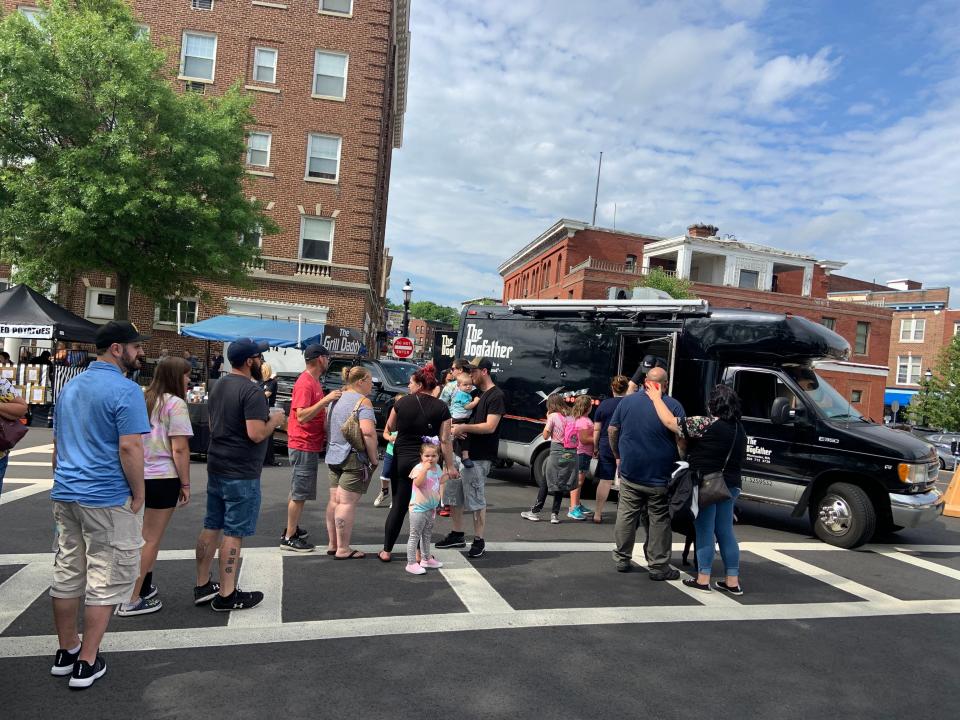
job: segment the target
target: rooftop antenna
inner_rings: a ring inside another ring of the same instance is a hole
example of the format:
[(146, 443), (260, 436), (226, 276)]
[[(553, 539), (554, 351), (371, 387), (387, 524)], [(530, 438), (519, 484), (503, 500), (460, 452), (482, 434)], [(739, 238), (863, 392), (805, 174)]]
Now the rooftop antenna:
[(615, 202), (614, 206), (613, 227), (614, 230), (616, 230), (616, 223), (617, 209), (617, 205)]
[(591, 225), (594, 226), (596, 225), (596, 217), (598, 201), (599, 186), (600, 180), (600, 175), (602, 164), (602, 156), (603, 154), (601, 150), (598, 165), (597, 177), (596, 184), (595, 195), (595, 199), (593, 211), (593, 216)]

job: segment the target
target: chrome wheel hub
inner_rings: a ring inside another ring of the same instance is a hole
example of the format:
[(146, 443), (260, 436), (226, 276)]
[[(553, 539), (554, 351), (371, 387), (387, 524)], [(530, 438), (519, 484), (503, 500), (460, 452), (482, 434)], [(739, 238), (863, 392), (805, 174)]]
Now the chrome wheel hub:
[(844, 499), (835, 495), (830, 495), (823, 498), (820, 505), (818, 516), (820, 523), (831, 533), (835, 535), (843, 535), (850, 530), (852, 519), (851, 509)]

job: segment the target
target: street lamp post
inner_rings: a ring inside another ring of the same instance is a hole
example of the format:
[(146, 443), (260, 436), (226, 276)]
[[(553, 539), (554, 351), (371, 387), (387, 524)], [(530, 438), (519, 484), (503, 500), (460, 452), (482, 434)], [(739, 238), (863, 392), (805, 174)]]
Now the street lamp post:
[(404, 311), (402, 325), (402, 337), (407, 337), (409, 333), (409, 310), (413, 288), (408, 277), (402, 289), (404, 297)]
[[(933, 374), (931, 369), (928, 368), (924, 374), (925, 381), (924, 388), (924, 406), (927, 410), (930, 394), (930, 382)], [(924, 427), (928, 427), (928, 419), (926, 414), (923, 415), (922, 422)]]

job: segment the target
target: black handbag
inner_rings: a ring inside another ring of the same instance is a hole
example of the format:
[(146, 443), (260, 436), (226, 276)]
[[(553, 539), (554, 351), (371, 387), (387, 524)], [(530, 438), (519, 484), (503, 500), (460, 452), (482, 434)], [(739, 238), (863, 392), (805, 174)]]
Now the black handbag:
[(708, 473), (701, 475), (698, 496), (698, 507), (703, 508), (732, 498), (724, 477), (725, 470), (738, 439), (740, 428), (739, 422), (737, 423), (733, 440), (721, 470)]
[(11, 420), (0, 418), (0, 452), (11, 450), (25, 436), (28, 431), (28, 427), (18, 420)]

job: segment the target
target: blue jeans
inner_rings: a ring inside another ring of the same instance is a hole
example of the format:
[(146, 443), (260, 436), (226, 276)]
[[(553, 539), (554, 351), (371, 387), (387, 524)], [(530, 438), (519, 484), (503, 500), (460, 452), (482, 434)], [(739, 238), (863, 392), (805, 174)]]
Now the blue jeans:
[(3, 480), (8, 466), (9, 458), (9, 452), (0, 459), (0, 492), (2, 492)]
[(710, 575), (714, 557), (714, 538), (716, 538), (727, 576), (734, 577), (739, 576), (740, 551), (733, 529), (733, 518), (735, 502), (741, 491), (740, 488), (730, 488), (732, 498), (700, 509), (695, 521), (696, 537), (696, 556), (699, 574)]

